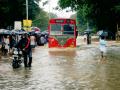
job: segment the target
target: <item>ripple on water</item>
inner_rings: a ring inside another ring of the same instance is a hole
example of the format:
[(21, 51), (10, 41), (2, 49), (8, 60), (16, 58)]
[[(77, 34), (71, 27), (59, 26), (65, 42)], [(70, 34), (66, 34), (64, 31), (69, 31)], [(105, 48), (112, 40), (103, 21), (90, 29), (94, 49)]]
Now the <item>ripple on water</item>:
[(120, 89), (119, 84), (120, 86), (120, 72), (118, 72), (120, 69), (120, 64), (119, 66), (120, 61), (119, 57), (116, 56), (120, 55), (119, 51), (119, 48), (108, 48), (107, 58), (104, 63), (99, 60), (99, 57), (100, 53), (98, 49), (99, 48), (90, 48), (79, 50), (69, 50), (63, 51), (65, 50), (55, 51), (49, 51), (48, 49), (41, 47), (37, 48), (36, 48), (33, 54), (33, 60), (32, 67), (30, 68), (24, 68), (24, 65), (18, 69), (12, 69), (11, 64), (10, 66), (10, 61), (6, 60), (7, 61), (1, 60), (0, 61), (0, 89), (3, 90), (118, 90)]

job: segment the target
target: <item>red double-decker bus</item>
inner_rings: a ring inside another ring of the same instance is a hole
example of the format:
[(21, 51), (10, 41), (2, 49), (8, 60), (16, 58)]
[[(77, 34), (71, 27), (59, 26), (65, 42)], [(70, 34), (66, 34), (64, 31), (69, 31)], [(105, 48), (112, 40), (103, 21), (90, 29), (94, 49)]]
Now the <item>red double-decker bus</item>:
[(76, 47), (76, 38), (77, 34), (76, 31), (77, 33), (76, 28), (76, 20), (72, 19), (57, 18), (53, 19), (50, 19), (49, 22), (48, 30), (49, 34), (48, 44), (49, 48), (53, 48), (56, 47), (60, 48), (71, 47), (73, 48)]

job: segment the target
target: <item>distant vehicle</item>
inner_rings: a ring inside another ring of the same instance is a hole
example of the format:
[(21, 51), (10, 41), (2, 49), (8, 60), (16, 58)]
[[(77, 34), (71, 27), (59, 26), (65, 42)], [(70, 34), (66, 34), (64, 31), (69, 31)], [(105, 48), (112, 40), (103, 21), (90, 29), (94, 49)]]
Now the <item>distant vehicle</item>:
[(72, 19), (61, 18), (57, 18), (55, 19), (50, 19), (49, 22), (48, 30), (49, 34), (48, 41), (49, 48), (59, 47), (60, 48), (65, 47), (63, 48), (68, 47), (76, 47), (76, 39), (77, 35), (76, 26), (76, 20)]

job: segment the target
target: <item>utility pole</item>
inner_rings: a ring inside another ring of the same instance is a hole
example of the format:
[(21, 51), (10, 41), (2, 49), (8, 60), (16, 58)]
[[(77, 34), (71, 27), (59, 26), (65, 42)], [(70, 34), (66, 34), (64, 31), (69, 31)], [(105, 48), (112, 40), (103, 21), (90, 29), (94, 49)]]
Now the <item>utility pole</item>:
[(26, 18), (28, 21), (28, 0), (26, 0)]
[(51, 17), (50, 16), (50, 8), (51, 8), (50, 4), (50, 0), (49, 1), (49, 21)]

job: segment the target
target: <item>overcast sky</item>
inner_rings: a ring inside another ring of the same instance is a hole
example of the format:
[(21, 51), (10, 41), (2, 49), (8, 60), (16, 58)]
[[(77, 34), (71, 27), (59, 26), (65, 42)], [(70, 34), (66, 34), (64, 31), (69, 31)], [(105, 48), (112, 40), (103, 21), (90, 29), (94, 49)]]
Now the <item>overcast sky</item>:
[(45, 0), (41, 0), (40, 5), (40, 7), (44, 9), (45, 11), (49, 12), (49, 11), (53, 13), (57, 14), (58, 17), (67, 18), (71, 17), (69, 16), (71, 15), (75, 12), (66, 12), (66, 10), (62, 10), (60, 11), (52, 9), (55, 8), (57, 5), (58, 0), (49, 0), (49, 3), (51, 4), (48, 4), (43, 7), (42, 2), (46, 1)]

